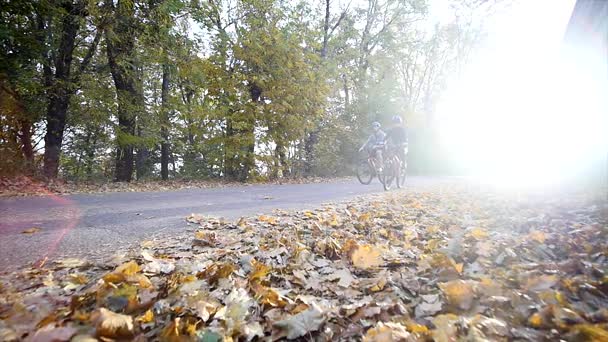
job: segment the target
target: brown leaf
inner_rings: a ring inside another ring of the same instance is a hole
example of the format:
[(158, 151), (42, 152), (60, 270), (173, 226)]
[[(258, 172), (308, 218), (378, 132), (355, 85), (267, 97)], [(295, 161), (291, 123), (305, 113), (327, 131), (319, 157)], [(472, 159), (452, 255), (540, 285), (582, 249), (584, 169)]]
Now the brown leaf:
[(70, 326), (60, 327), (56, 327), (53, 325), (48, 325), (44, 327), (36, 331), (36, 332), (33, 336), (29, 337), (24, 341), (29, 342), (44, 342), (51, 341), (55, 342), (68, 341), (79, 331), (75, 328)]
[(405, 341), (410, 338), (410, 334), (402, 324), (389, 322), (388, 323), (378, 322), (374, 327), (368, 330), (363, 338), (363, 342), (382, 342)]
[(94, 312), (91, 318), (96, 327), (96, 331), (98, 336), (110, 338), (131, 338), (134, 334), (133, 317), (115, 313), (103, 308), (101, 308)]

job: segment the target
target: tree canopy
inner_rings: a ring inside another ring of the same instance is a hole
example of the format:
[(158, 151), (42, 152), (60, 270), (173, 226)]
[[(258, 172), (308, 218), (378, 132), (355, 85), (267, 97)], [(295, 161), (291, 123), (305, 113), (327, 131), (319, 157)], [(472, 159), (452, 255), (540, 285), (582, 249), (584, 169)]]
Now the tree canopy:
[[(152, 0), (85, 1), (81, 0), (43, 0), (27, 2), (3, 0), (0, 29), (0, 111), (0, 174), (30, 172), (52, 178), (125, 181), (153, 178), (218, 178), (241, 181), (273, 178), (279, 175), (294, 177), (347, 174), (357, 159), (356, 150), (373, 120), (388, 123), (393, 115), (403, 116), (420, 146), (432, 144), (434, 104), (441, 95), (447, 75), (458, 71), (480, 32), (469, 16), (471, 3), (453, 0), (454, 17), (448, 22), (434, 22), (426, 0), (373, 0), (345, 3), (335, 1), (221, 0), (210, 1)], [(420, 171), (431, 170), (427, 148), (417, 151), (414, 146), (412, 152)]]

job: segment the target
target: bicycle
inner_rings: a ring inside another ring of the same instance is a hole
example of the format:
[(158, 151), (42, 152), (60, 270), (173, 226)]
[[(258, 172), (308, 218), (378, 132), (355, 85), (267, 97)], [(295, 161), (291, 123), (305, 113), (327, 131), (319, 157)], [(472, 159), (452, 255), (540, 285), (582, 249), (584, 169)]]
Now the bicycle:
[(407, 166), (406, 162), (402, 162), (394, 149), (390, 148), (386, 152), (385, 166), (383, 174), (383, 178), (381, 181), (385, 190), (390, 190), (391, 186), (392, 188), (393, 181), (397, 188), (401, 188), (404, 186), (407, 173)]
[(367, 157), (359, 162), (356, 169), (356, 174), (358, 179), (361, 184), (366, 185), (370, 184), (373, 178), (377, 176), (380, 182), (383, 183), (384, 179), (381, 171), (382, 165), (376, 160), (375, 155), (371, 153), (367, 153)]

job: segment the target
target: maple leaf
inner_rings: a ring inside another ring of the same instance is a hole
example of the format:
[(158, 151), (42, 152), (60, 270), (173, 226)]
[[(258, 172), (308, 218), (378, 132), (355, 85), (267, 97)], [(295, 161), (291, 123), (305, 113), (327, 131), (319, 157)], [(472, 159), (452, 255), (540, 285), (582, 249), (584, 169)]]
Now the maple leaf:
[(381, 251), (377, 248), (373, 246), (369, 245), (362, 245), (357, 248), (353, 253), (351, 257), (351, 261), (356, 268), (364, 269), (368, 269), (380, 266), (382, 264)]
[(264, 264), (253, 259), (251, 262), (253, 269), (250, 273), (248, 277), (250, 282), (252, 282), (261, 280), (267, 276), (271, 269), (271, 268), (265, 265)]
[(273, 323), (274, 326), (284, 330), (286, 339), (295, 339), (305, 335), (312, 331), (317, 331), (322, 326), (326, 319), (321, 309), (317, 306), (314, 303), (310, 308), (286, 319)]

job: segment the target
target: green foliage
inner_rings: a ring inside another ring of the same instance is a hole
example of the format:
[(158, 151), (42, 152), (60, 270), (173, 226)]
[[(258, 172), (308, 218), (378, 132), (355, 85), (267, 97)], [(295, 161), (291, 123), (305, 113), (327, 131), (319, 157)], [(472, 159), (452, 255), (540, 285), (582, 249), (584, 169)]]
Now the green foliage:
[[(426, 0), (391, 0), (380, 3), (370, 0), (339, 8), (320, 2), (264, 0), (209, 1), (162, 0), (156, 1), (122, 0), (117, 2), (86, 2), (87, 14), (83, 19), (73, 57), (72, 73), (81, 75), (65, 87), (74, 91), (68, 110), (60, 170), (64, 177), (72, 179), (102, 179), (112, 174), (117, 148), (133, 147), (138, 157), (138, 176), (158, 177), (163, 150), (172, 177), (199, 178), (265, 179), (279, 176), (332, 175), (348, 174), (358, 159), (356, 151), (367, 135), (371, 121), (388, 123), (392, 115), (403, 115), (413, 130), (418, 131), (426, 143), (433, 143), (432, 122), (433, 103), (441, 96), (447, 73), (458, 68), (476, 32), (460, 21), (428, 31), (415, 24), (428, 16)], [(23, 160), (23, 144), (18, 135), (20, 125), (24, 123), (34, 131), (42, 124), (47, 104), (45, 75), (59, 43), (58, 28), (65, 13), (55, 3), (1, 1), (3, 8), (0, 25), (0, 73), (4, 85), (19, 95), (1, 103), (20, 110), (4, 110), (0, 118), (0, 147), (9, 160)], [(89, 49), (98, 32), (102, 32), (98, 48), (89, 53)], [(133, 124), (125, 131), (119, 130), (118, 117)], [(420, 164), (428, 157), (413, 147)], [(79, 71), (79, 65), (87, 57), (91, 62), (87, 68)], [(112, 46), (114, 65), (107, 53)]]

